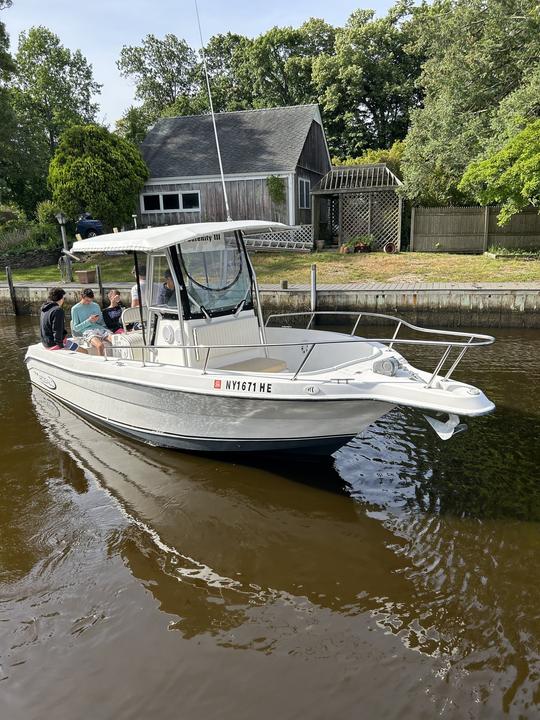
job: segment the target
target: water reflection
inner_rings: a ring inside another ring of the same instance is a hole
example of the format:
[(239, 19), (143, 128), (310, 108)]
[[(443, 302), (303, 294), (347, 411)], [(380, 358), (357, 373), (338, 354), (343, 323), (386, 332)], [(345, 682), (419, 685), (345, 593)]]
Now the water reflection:
[(434, 512), (462, 517), (485, 518), (504, 517), (540, 521), (540, 451), (536, 440), (540, 435), (540, 414), (521, 413), (500, 407), (496, 414), (469, 421), (469, 431), (458, 435), (447, 442), (441, 442), (418, 413), (396, 409), (352, 442), (337, 455), (336, 467), (341, 476), (347, 478), (352, 496), (387, 510), (412, 509), (422, 512)]
[[(229, 593), (234, 601), (262, 603), (279, 592), (305, 596), (311, 601), (339, 611), (358, 602), (358, 577), (362, 574), (363, 599), (358, 609), (373, 608), (373, 603), (364, 599), (408, 591), (407, 585), (396, 571), (401, 565), (393, 550), (384, 550), (393, 537), (379, 522), (365, 517), (362, 508), (338, 494), (294, 484), (271, 469), (265, 470), (205, 459), (141, 446), (99, 430), (35, 388), (32, 394), (35, 409), (52, 441), (61, 438), (62, 445), (115, 497), (136, 528), (123, 550), (130, 559), (129, 548), (158, 557), (160, 572), (165, 572), (206, 593)], [(373, 545), (380, 547), (375, 559), (372, 552)], [(195, 598), (187, 596), (184, 601), (191, 606)], [(350, 580), (343, 583), (344, 571)]]

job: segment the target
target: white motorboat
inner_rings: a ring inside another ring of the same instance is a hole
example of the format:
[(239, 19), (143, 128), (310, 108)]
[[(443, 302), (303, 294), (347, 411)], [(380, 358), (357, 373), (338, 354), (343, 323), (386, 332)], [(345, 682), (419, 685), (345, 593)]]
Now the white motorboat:
[[(353, 313), (351, 334), (315, 329), (324, 313), (296, 313), (263, 319), (257, 283), (244, 240), (245, 234), (283, 228), (281, 224), (262, 221), (229, 221), (148, 228), (77, 241), (72, 248), (75, 253), (128, 251), (147, 254), (146, 299), (140, 315), (142, 329), (117, 336), (104, 357), (65, 350), (50, 352), (40, 344), (29, 346), (26, 357), (31, 382), (92, 421), (150, 444), (179, 449), (210, 452), (265, 452), (290, 451), (311, 454), (330, 454), (397, 405), (422, 411), (441, 438), (446, 439), (462, 428), (459, 418), (481, 416), (495, 409), (493, 403), (477, 388), (451, 378), (466, 351), (494, 342), (492, 336), (418, 328), (398, 318), (370, 313)], [(435, 368), (427, 372), (411, 366), (398, 350), (411, 345), (440, 349), (441, 354)], [(366, 339), (356, 335), (362, 321), (374, 319), (391, 325), (387, 338)], [(162, 290), (165, 270), (171, 273), (174, 285), (165, 300)], [(402, 335), (409, 328), (427, 339), (408, 339)]]

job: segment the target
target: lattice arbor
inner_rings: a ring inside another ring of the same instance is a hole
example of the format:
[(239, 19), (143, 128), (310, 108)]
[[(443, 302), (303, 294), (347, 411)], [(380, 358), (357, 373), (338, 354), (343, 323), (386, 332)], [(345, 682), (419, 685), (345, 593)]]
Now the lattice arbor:
[[(313, 191), (313, 195), (330, 203), (331, 208), (338, 204), (338, 223), (337, 232), (339, 245), (359, 235), (372, 235), (374, 239), (373, 249), (382, 249), (390, 242), (395, 244), (397, 250), (400, 246), (402, 202), (396, 191), (401, 182), (384, 164), (350, 167), (335, 167), (327, 174)], [(320, 214), (314, 213), (314, 227), (316, 239)], [(332, 221), (330, 230), (334, 233), (336, 229)], [(330, 212), (330, 218), (335, 217), (335, 213)], [(320, 206), (315, 202), (318, 211)]]

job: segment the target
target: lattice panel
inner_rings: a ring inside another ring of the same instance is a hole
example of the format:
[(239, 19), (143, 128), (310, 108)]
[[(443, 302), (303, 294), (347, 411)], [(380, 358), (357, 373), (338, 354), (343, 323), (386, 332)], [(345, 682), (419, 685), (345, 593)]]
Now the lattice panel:
[(399, 199), (393, 191), (372, 192), (374, 193), (352, 194), (343, 195), (342, 220), (343, 241), (345, 242), (358, 235), (371, 234), (375, 237), (373, 249), (382, 249), (387, 242), (392, 241), (399, 245)]
[(331, 198), (328, 203), (328, 215), (329, 231), (332, 238), (339, 236), (339, 200), (336, 198)]
[(344, 242), (346, 242), (355, 236), (369, 234), (370, 232), (370, 215), (368, 194), (347, 194), (342, 197), (342, 237)]
[(259, 250), (290, 250), (300, 252), (308, 252), (312, 250), (313, 246), (313, 227), (310, 225), (298, 225), (286, 230), (266, 233), (245, 237), (245, 242), (247, 247)]
[(399, 227), (399, 199), (394, 192), (378, 192), (373, 195), (371, 206), (371, 232), (375, 238), (375, 245), (377, 249), (383, 248), (386, 243), (390, 241), (395, 242), (399, 248), (399, 239), (398, 235)]

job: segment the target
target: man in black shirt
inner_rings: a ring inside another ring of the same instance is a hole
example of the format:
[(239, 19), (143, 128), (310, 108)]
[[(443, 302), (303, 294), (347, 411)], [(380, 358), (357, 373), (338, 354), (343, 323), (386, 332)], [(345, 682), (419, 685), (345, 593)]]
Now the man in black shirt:
[(41, 308), (40, 325), (40, 331), (42, 343), (45, 348), (52, 350), (63, 349), (67, 335), (65, 328), (65, 315), (62, 307), (65, 299), (65, 291), (59, 287), (55, 287), (50, 290), (48, 294), (48, 301), (43, 304)]
[(109, 306), (102, 311), (104, 321), (108, 329), (113, 333), (121, 331), (123, 332), (123, 327), (121, 322), (121, 318), (124, 307), (120, 300), (120, 292), (115, 288), (110, 290), (107, 294), (109, 301)]

